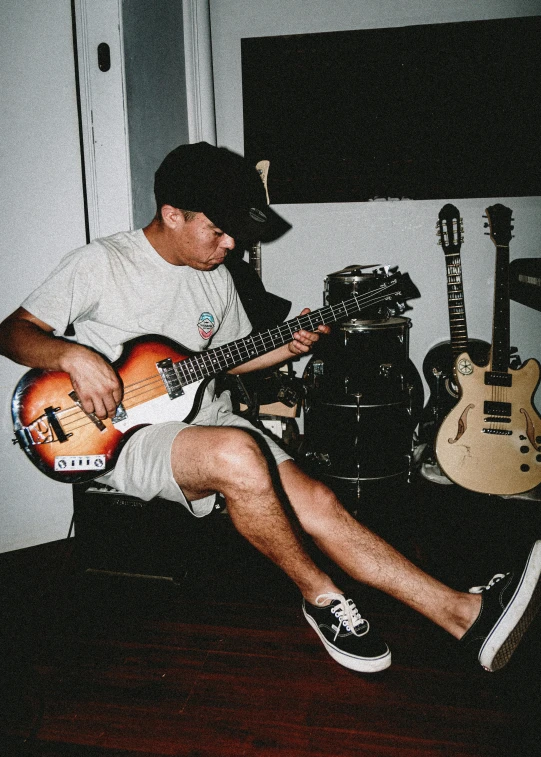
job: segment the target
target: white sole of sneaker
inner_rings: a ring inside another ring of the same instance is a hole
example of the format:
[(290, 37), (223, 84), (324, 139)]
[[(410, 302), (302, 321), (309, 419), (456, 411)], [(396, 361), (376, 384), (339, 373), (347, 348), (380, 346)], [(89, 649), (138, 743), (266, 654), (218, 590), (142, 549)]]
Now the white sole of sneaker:
[(505, 666), (508, 662), (528, 627), (541, 607), (541, 540), (537, 540), (531, 550), (519, 583), (512, 598), (496, 624), (485, 640), (479, 652), (479, 662), (486, 670), (493, 672)]
[(388, 668), (391, 664), (391, 653), (388, 649), (387, 653), (376, 658), (361, 658), (357, 656), (348, 654), (337, 648), (328, 641), (320, 631), (316, 621), (303, 609), (303, 614), (310, 625), (319, 637), (330, 656), (337, 662), (343, 666), (357, 672), (372, 673), (378, 672)]

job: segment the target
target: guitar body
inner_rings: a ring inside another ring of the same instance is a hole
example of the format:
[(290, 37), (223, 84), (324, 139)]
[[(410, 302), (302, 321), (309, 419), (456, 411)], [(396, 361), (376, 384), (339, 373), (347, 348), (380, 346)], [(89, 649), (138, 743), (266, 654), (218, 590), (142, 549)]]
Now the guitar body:
[[(512, 379), (510, 387), (486, 385), (489, 366), (482, 367), (474, 364), (468, 352), (457, 357), (457, 379), (460, 390), (460, 399), (441, 424), (436, 440), (436, 456), (440, 466), (449, 479), (470, 490), (489, 494), (510, 495), (528, 491), (541, 483), (541, 419), (532, 405), (532, 397), (540, 380), (540, 364), (532, 358), (520, 368), (507, 370)], [(488, 419), (486, 402), (510, 404), (504, 421), (500, 418)]]
[[(138, 429), (149, 424), (174, 420), (189, 422), (198, 413), (204, 388), (208, 381), (197, 381), (186, 386), (182, 395), (171, 399), (165, 388), (156, 364), (164, 360), (183, 361), (195, 354), (171, 341), (151, 335), (126, 342), (121, 358), (113, 364), (123, 383), (124, 394), (122, 405), (127, 416), (122, 420), (103, 420), (103, 431), (75, 404), (70, 394), (73, 390), (68, 374), (34, 369), (25, 374), (16, 387), (12, 402), (12, 413), (15, 431), (30, 427), (34, 444), (20, 444), (32, 462), (43, 472), (55, 480), (71, 483), (88, 481), (110, 470), (114, 465), (126, 440)], [(47, 408), (55, 409), (55, 418), (68, 438), (61, 442), (45, 412)]]

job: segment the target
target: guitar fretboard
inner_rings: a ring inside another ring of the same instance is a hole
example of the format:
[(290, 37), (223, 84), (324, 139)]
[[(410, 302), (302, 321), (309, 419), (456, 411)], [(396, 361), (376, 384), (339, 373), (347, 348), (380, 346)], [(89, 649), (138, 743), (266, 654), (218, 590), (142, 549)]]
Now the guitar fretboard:
[[(275, 328), (240, 339), (223, 346), (205, 351), (174, 364), (175, 372), (181, 387), (197, 381), (210, 377), (253, 359), (291, 341), (294, 333), (300, 330), (315, 331), (319, 325), (324, 325), (344, 319), (371, 305), (401, 294), (396, 288), (399, 277), (394, 275), (383, 279), (378, 288), (363, 294), (355, 295), (349, 299), (333, 305), (328, 305), (320, 309), (290, 320)], [(406, 275), (401, 274), (399, 278), (404, 279)]]
[(468, 337), (465, 310), (461, 264), (460, 253), (446, 253), (448, 306), (451, 340), (451, 350), (454, 358), (468, 349)]
[(497, 246), (496, 251), (494, 305), (492, 357), (492, 370), (496, 372), (507, 372), (509, 367), (510, 341), (510, 316), (509, 293), (509, 246)]

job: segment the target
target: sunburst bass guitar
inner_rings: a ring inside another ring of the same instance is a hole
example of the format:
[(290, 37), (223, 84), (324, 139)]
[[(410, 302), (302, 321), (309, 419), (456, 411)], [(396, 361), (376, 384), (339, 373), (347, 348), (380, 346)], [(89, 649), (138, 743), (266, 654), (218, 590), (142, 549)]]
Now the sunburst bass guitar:
[(32, 369), (21, 378), (13, 394), (12, 407), (15, 441), (39, 469), (54, 480), (70, 483), (81, 483), (93, 479), (113, 468), (125, 441), (141, 427), (171, 420), (191, 421), (200, 409), (204, 388), (213, 377), (291, 341), (294, 333), (301, 329), (315, 331), (318, 326), (342, 320), (379, 302), (385, 303), (390, 313), (404, 311), (406, 300), (421, 296), (407, 274), (383, 268), (376, 271), (363, 291), (344, 301), (289, 320), (277, 327), (200, 353), (194, 353), (179, 344), (151, 335), (126, 342), (121, 357), (113, 365), (124, 386), (123, 398), (113, 419), (102, 420), (84, 411), (66, 373)]
[(532, 405), (532, 398), (540, 380), (540, 364), (532, 358), (516, 370), (509, 367), (509, 244), (512, 237), (512, 211), (499, 203), (486, 209), (490, 236), (496, 247), (496, 255), (492, 344), (488, 366), (475, 365), (467, 351), (458, 356), (455, 365), (455, 374), (460, 388), (460, 400), (442, 422), (436, 440), (436, 457), (441, 468), (451, 480), (467, 489), (488, 494), (511, 495), (529, 491), (541, 483), (541, 419)]

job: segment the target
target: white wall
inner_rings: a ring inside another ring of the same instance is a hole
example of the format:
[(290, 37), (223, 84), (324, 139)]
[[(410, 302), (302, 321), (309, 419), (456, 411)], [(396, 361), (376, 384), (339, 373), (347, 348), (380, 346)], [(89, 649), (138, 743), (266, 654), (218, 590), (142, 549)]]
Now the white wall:
[[(428, 349), (436, 343), (449, 338), (446, 280), (443, 252), (436, 245), (435, 226), (440, 208), (448, 200), (458, 207), (464, 219), (464, 242), (461, 255), (469, 336), (491, 341), (495, 248), (484, 230), (482, 216), (486, 207), (501, 202), (514, 210), (515, 238), (511, 243), (511, 258), (541, 256), (541, 198), (502, 197), (470, 199), (444, 198), (440, 201), (411, 201), (335, 204), (281, 205), (276, 209), (293, 224), (293, 230), (273, 244), (263, 245), (263, 277), (266, 288), (293, 301), (292, 315), (305, 306), (321, 306), (325, 276), (347, 265), (378, 263), (398, 264), (403, 271), (408, 271), (422, 293), (422, 298), (412, 302), (414, 310), (407, 312), (413, 323), (410, 335), (410, 355), (420, 371)], [(249, 37), (487, 19), (541, 14), (541, 0), (448, 0), (444, 2), (425, 0), (268, 0), (256, 4), (250, 0), (211, 0), (211, 14), (218, 144), (243, 152), (241, 64), (240, 39)], [(541, 360), (541, 313), (511, 301), (511, 337), (523, 360), (531, 356)], [(268, 180), (272, 202), (272, 162)], [(541, 390), (536, 395), (539, 408), (541, 404)]]
[[(0, 320), (14, 310), (28, 292), (40, 282), (65, 252), (86, 242), (73, 54), (70, 0), (3, 0), (0, 30), (0, 70), (2, 74), (2, 105), (0, 112), (1, 151), (0, 156), (1, 189)], [(26, 369), (0, 357), (0, 552), (58, 539), (67, 536), (72, 510), (71, 487), (56, 484), (37, 471), (20, 450), (12, 445), (11, 395), (17, 381)]]

